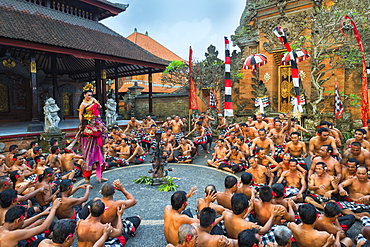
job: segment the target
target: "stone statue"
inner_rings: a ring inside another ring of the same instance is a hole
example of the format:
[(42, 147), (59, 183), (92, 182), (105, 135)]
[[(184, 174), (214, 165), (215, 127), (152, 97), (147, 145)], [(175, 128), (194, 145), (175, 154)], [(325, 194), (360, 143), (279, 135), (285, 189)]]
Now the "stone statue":
[(116, 120), (117, 118), (116, 108), (117, 104), (112, 98), (109, 98), (106, 103), (105, 105), (106, 109), (106, 125), (108, 128), (112, 128), (115, 124), (117, 124)]
[(60, 109), (55, 102), (56, 101), (52, 98), (48, 98), (45, 103), (44, 109), (45, 121), (44, 131), (47, 133), (57, 133), (62, 131), (58, 128), (58, 125), (60, 121), (60, 119), (58, 115), (58, 112)]

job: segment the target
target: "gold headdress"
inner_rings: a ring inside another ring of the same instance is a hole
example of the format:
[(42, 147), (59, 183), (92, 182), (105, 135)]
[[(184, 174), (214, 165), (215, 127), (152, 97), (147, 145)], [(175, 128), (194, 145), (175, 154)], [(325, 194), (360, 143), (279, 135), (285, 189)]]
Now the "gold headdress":
[(91, 83), (88, 83), (83, 87), (83, 91), (92, 90), (94, 89), (94, 87)]

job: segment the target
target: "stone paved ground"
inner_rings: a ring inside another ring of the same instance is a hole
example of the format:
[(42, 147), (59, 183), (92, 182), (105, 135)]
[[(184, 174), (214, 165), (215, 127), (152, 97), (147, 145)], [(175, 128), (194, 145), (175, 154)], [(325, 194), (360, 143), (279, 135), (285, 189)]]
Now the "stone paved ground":
[[(134, 195), (138, 202), (134, 207), (125, 210), (124, 216), (140, 215), (143, 219), (141, 226), (138, 228), (137, 235), (129, 240), (126, 246), (129, 247), (148, 246), (153, 247), (162, 247), (167, 245), (163, 233), (163, 210), (166, 205), (170, 204), (170, 198), (173, 192), (161, 192), (157, 190), (157, 187), (148, 185), (138, 185), (132, 181), (142, 175), (149, 176), (147, 171), (152, 166), (148, 163), (151, 157), (149, 155), (145, 164), (137, 165), (132, 165), (122, 168), (115, 168), (104, 172), (104, 177), (108, 178), (110, 183), (119, 178), (128, 191)], [(175, 182), (179, 186), (177, 190), (183, 190), (187, 192), (192, 186), (197, 186), (198, 193), (189, 199), (189, 206), (195, 215), (196, 201), (198, 198), (203, 197), (203, 191), (206, 185), (210, 184), (214, 184), (219, 191), (224, 189), (223, 183), (224, 179), (229, 173), (207, 167), (206, 160), (202, 156), (198, 156), (191, 165), (181, 164), (169, 164), (168, 167), (173, 167), (174, 169), (169, 176), (181, 178)], [(94, 177), (90, 180), (94, 188), (91, 193), (89, 199), (100, 196), (99, 191), (102, 185), (97, 183)], [(356, 222), (355, 226), (348, 232), (352, 239), (360, 229), (360, 223)], [(124, 197), (120, 192), (116, 192), (115, 199), (124, 199)], [(76, 196), (82, 196), (85, 190), (81, 190), (76, 193)], [(75, 184), (77, 185), (82, 184), (82, 179)], [(240, 177), (241, 172), (235, 175)]]

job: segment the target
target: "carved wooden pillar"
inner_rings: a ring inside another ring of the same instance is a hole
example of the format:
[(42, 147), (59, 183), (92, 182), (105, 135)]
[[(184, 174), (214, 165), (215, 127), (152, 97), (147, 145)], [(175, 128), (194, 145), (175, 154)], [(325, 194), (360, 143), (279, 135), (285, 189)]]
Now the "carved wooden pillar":
[(118, 90), (119, 92), (118, 81), (118, 64), (115, 68), (115, 80), (114, 78), (115, 82), (115, 98), (117, 106), (116, 107), (116, 112), (119, 113), (119, 97)]
[(101, 60), (101, 86), (102, 92), (101, 90), (102, 97), (102, 101), (100, 103), (102, 106), (102, 110), (104, 116), (105, 114), (105, 104), (107, 100), (106, 89), (106, 84), (107, 76), (105, 66), (105, 61), (103, 60)]
[(96, 93), (96, 97), (99, 102), (102, 103), (101, 90), (101, 66), (100, 61), (99, 59), (95, 59), (95, 79)]
[(149, 92), (149, 114), (150, 116), (154, 115), (153, 112), (153, 98), (152, 94), (153, 92), (152, 77), (152, 73), (151, 71), (148, 75), (148, 82), (149, 86), (148, 84)]
[(44, 126), (40, 123), (39, 118), (38, 106), (39, 104), (38, 98), (37, 81), (37, 73), (35, 57), (31, 55), (30, 63), (31, 83), (32, 103), (32, 116), (31, 123), (28, 125), (27, 130), (29, 132), (42, 131)]
[(58, 99), (59, 99), (57, 90), (58, 86), (57, 68), (57, 54), (55, 53), (53, 53), (51, 57), (52, 74), (53, 92), (53, 97), (57, 103), (58, 101), (59, 103)]

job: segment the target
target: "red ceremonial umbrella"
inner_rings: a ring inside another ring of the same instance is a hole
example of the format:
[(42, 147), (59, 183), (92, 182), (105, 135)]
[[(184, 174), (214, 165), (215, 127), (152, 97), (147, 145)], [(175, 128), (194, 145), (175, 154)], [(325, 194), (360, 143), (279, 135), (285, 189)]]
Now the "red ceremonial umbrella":
[(267, 63), (267, 58), (265, 55), (261, 54), (255, 54), (248, 56), (245, 60), (243, 66), (244, 69), (253, 69), (253, 70), (260, 67), (261, 66)]

